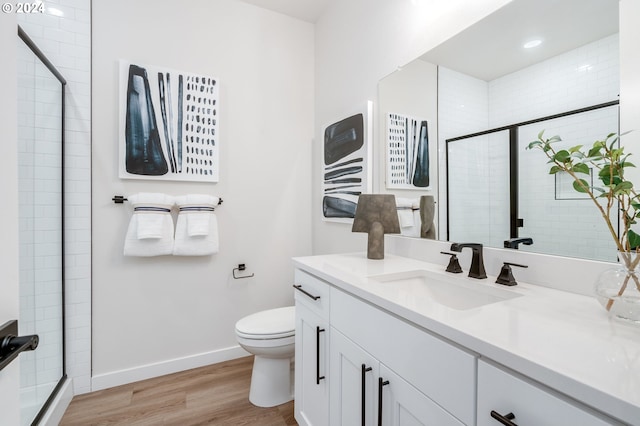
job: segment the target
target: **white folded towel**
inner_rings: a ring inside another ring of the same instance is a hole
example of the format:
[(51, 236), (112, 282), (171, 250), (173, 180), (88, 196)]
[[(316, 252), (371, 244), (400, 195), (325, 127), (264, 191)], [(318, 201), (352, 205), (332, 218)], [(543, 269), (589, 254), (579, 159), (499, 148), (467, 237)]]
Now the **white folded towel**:
[(176, 197), (176, 203), (180, 210), (177, 221), (174, 247), (173, 254), (179, 256), (195, 256), (216, 254), (219, 250), (217, 216), (213, 213), (215, 208), (218, 204), (219, 198), (214, 196), (203, 194), (190, 194), (185, 196)]
[(135, 210), (130, 220), (125, 240), (124, 251), (124, 256), (133, 256), (146, 257), (172, 254), (173, 248), (173, 237), (174, 229), (173, 222), (170, 212), (174, 202), (174, 198), (165, 194), (153, 193), (140, 193), (129, 196), (128, 200)]
[(206, 209), (202, 210), (192, 211), (186, 214), (187, 222), (187, 235), (190, 237), (203, 236), (207, 236), (210, 231), (210, 219), (212, 210), (209, 211)]
[(398, 217), (401, 228), (406, 228), (415, 226), (414, 213), (413, 208), (418, 205), (418, 201), (419, 200), (415, 199), (396, 197), (396, 205), (398, 213)]
[(165, 209), (159, 211), (154, 208), (153, 210), (146, 210), (143, 206), (137, 210), (134, 210), (134, 215), (137, 216), (137, 239), (162, 239), (164, 223), (164, 216), (163, 214)]

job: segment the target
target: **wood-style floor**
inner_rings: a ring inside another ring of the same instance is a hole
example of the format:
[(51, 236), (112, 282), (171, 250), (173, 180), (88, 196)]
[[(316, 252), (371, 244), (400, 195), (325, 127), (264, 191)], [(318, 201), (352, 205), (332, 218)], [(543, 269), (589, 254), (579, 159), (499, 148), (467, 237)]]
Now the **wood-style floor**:
[(215, 425), (234, 426), (239, 425), (280, 426), (297, 425), (293, 415), (293, 401), (273, 408), (260, 408), (252, 405), (248, 399), (253, 356), (239, 359), (112, 388), (74, 397), (61, 421), (60, 426), (117, 425), (178, 425), (182, 426), (201, 425)]

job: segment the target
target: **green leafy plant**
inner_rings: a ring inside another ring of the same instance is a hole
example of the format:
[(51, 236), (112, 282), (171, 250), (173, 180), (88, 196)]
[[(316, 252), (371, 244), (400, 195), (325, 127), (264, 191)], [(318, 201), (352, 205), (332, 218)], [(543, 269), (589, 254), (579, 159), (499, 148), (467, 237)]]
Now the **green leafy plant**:
[[(541, 149), (549, 159), (550, 168), (549, 173), (554, 174), (564, 172), (568, 174), (574, 179), (573, 188), (577, 191), (588, 195), (600, 212), (620, 252), (630, 252), (640, 250), (640, 235), (630, 229), (640, 217), (640, 197), (637, 193), (632, 182), (625, 178), (625, 168), (636, 166), (627, 160), (631, 154), (624, 154), (624, 147), (618, 145), (619, 138), (615, 133), (611, 133), (603, 140), (594, 141), (592, 148), (584, 148), (583, 144), (566, 149), (555, 150), (553, 145), (563, 140), (558, 136), (544, 139), (544, 130), (538, 134), (538, 140), (529, 143), (527, 149)], [(592, 168), (596, 173), (602, 185), (592, 185), (581, 176), (590, 174)], [(623, 222), (619, 236), (614, 222), (619, 216)]]
[[(640, 280), (634, 272), (640, 261), (640, 257), (631, 254), (640, 252), (640, 235), (631, 229), (640, 217), (640, 197), (633, 185), (625, 176), (625, 169), (636, 166), (628, 160), (631, 154), (624, 152), (624, 148), (619, 143), (619, 136), (614, 133), (607, 135), (605, 139), (595, 141), (591, 147), (585, 148), (582, 144), (566, 149), (555, 149), (554, 145), (563, 140), (558, 136), (544, 138), (544, 130), (538, 134), (538, 139), (528, 144), (527, 149), (540, 149), (548, 157), (550, 166), (549, 174), (564, 172), (573, 178), (573, 188), (578, 192), (587, 194), (600, 212), (617, 247), (620, 257), (628, 272), (618, 295), (622, 295), (631, 277), (640, 292)], [(600, 185), (591, 185), (583, 176), (591, 174), (592, 168), (600, 181)], [(619, 234), (615, 224), (618, 218), (621, 222)], [(610, 310), (613, 300), (609, 299), (606, 309)]]

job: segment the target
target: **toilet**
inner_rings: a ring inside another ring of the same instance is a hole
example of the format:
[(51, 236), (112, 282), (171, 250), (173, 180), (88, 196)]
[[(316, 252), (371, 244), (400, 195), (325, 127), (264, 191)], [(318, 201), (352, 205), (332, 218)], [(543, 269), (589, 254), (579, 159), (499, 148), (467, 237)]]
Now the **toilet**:
[(238, 321), (235, 328), (237, 340), (241, 347), (250, 353), (255, 355), (251, 380), (249, 399), (252, 404), (261, 407), (272, 407), (293, 400), (293, 388), (291, 380), (291, 362), (295, 352), (295, 306), (262, 311), (245, 317)]

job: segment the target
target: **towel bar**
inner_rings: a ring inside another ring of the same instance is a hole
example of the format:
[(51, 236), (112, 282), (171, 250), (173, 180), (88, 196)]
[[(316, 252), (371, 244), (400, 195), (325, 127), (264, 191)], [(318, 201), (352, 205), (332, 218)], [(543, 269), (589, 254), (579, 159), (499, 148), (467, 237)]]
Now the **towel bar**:
[[(125, 197), (121, 195), (115, 195), (114, 197), (113, 195), (112, 201), (117, 204), (123, 204), (124, 202), (129, 200)], [(220, 205), (223, 203), (223, 199), (221, 198), (219, 198), (218, 205)]]

